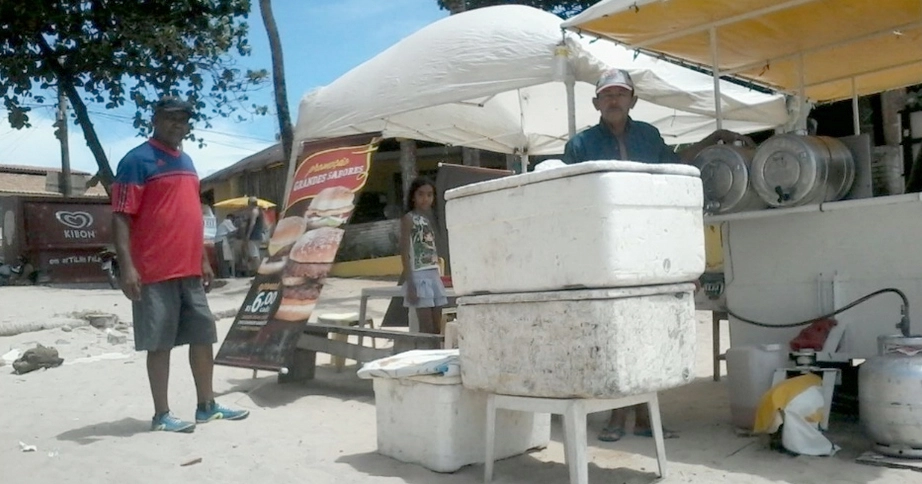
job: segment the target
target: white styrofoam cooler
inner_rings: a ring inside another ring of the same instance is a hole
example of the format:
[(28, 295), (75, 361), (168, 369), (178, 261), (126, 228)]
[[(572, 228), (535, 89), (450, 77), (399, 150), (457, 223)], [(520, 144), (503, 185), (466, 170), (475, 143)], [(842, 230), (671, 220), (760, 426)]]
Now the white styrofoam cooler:
[(446, 192), (446, 225), (448, 229), (454, 290), (457, 294), (506, 293), (582, 288), (622, 287), (694, 281), (706, 269), (702, 210), (703, 194), (698, 169), (691, 166), (666, 164), (656, 165), (618, 161), (589, 162), (467, 185)]
[(668, 389), (689, 383), (695, 376), (696, 325), (692, 283), (630, 288), (527, 293), (463, 297), (458, 300), (459, 343), (462, 379), (465, 387), (500, 394), (556, 398), (614, 398)]
[[(398, 379), (374, 378), (378, 452), (401, 461), (418, 464), (437, 472), (453, 472), (466, 465), (485, 462), (486, 393), (463, 388), (460, 377), (424, 376)], [(495, 457), (501, 459), (521, 454), (531, 449), (546, 447), (550, 440), (550, 415), (502, 410), (498, 410), (496, 418)]]

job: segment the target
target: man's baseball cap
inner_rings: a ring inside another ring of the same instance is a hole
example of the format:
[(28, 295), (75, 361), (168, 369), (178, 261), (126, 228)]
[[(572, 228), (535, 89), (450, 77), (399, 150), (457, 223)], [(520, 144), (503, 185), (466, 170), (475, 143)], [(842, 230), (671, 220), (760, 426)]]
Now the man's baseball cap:
[(154, 113), (161, 112), (184, 112), (190, 115), (190, 116), (194, 114), (194, 106), (190, 103), (179, 98), (171, 96), (164, 96), (154, 104)]
[(619, 86), (630, 90), (633, 92), (635, 90), (633, 81), (629, 73), (622, 69), (609, 69), (602, 74), (599, 79), (596, 86), (596, 94), (609, 87)]

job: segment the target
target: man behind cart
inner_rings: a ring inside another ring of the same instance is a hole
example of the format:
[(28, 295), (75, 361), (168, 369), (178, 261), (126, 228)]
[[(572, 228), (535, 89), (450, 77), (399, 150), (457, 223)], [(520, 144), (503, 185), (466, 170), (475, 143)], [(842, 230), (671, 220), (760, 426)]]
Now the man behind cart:
[[(631, 119), (629, 113), (638, 100), (630, 73), (621, 69), (610, 69), (602, 74), (598, 81), (593, 105), (600, 113), (600, 123), (577, 134), (566, 143), (563, 161), (568, 164), (597, 160), (626, 160), (651, 164), (666, 163), (690, 163), (704, 149), (719, 142), (731, 143), (739, 140), (746, 146), (756, 146), (750, 138), (727, 130), (718, 130), (699, 142), (677, 152), (666, 145), (658, 129), (647, 123)], [(628, 413), (632, 411), (637, 415), (633, 434), (652, 438), (648, 408), (643, 404), (627, 409), (613, 409), (608, 423), (598, 436), (599, 440), (613, 442), (621, 439), (625, 433), (625, 425)], [(678, 436), (676, 432), (664, 429), (664, 438), (674, 438)]]

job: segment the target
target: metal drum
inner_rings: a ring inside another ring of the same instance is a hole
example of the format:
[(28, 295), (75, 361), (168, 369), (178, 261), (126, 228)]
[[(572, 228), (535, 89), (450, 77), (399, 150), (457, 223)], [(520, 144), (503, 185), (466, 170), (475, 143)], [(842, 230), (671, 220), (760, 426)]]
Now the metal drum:
[(830, 137), (816, 137), (821, 141), (825, 143), (830, 154), (828, 163), (827, 186), (827, 193), (825, 201), (837, 201), (843, 199), (849, 192), (853, 186), (856, 174), (856, 165), (851, 151), (840, 140)]
[(782, 134), (774, 136), (762, 144), (756, 152), (752, 162), (750, 175), (752, 185), (759, 197), (769, 205), (775, 207), (789, 207), (840, 200), (851, 189), (855, 176), (855, 164), (851, 153), (847, 147), (836, 139), (828, 137)]
[(755, 210), (766, 208), (766, 204), (751, 187), (749, 169), (756, 150), (745, 148), (740, 145), (717, 144), (704, 149), (695, 157), (694, 164), (700, 170), (704, 193), (704, 206), (706, 212), (716, 214)]
[(871, 358), (861, 365), (859, 371), (859, 405), (861, 422), (867, 436), (872, 440), (875, 451), (885, 455), (900, 457), (922, 458), (922, 372), (922, 336), (907, 337), (899, 336), (882, 336), (878, 338), (878, 356)]

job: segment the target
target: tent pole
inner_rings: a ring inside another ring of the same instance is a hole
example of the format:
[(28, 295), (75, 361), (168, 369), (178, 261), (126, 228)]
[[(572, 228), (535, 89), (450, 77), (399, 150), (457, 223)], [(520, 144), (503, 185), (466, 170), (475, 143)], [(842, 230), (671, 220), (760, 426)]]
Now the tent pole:
[(565, 81), (567, 103), (568, 125), (568, 138), (571, 139), (576, 135), (576, 121), (575, 98), (575, 77), (569, 73)]
[(855, 136), (860, 135), (860, 124), (859, 101), (856, 78), (852, 76), (851, 80), (852, 96), (852, 111), (854, 127), (854, 132)]
[(712, 68), (714, 87), (714, 91), (716, 123), (717, 130), (722, 129), (722, 108), (720, 86), (719, 57), (718, 52), (717, 34), (716, 27), (711, 27), (709, 31), (710, 45), (712, 61)]
[(805, 67), (803, 54), (798, 55), (798, 100), (799, 104), (797, 129), (806, 133), (807, 129), (807, 119), (808, 113), (803, 112), (806, 108), (807, 103), (806, 96)]
[(521, 174), (524, 174), (528, 172), (529, 157), (528, 157), (527, 153), (523, 153), (519, 155), (520, 158)]
[[(556, 46), (554, 54), (554, 80), (563, 81), (565, 86), (567, 106), (568, 134), (568, 139), (573, 137), (576, 133), (575, 96), (575, 85), (576, 79), (569, 61), (570, 52), (567, 43), (566, 31), (562, 31), (562, 41)], [(522, 100), (521, 91), (519, 91), (520, 106), (524, 104)]]

